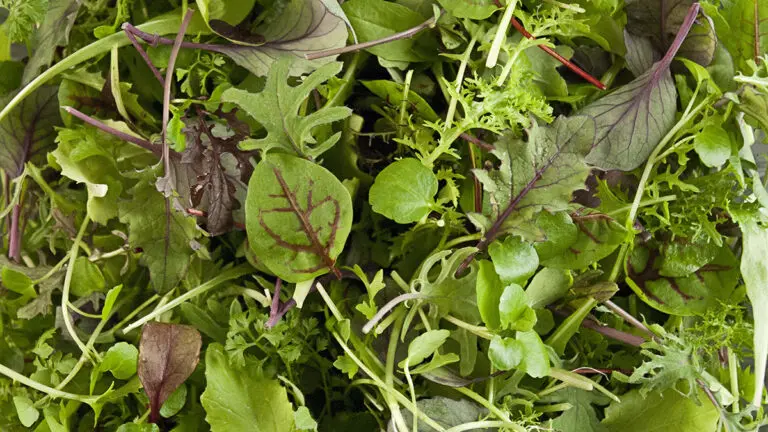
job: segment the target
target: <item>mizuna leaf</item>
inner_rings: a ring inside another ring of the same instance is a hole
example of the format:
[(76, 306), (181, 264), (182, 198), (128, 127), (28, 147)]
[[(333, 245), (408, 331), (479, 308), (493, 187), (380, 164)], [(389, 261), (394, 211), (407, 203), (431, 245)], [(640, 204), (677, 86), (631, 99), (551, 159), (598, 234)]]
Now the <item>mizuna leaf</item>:
[(498, 171), (473, 170), (475, 174), (489, 194), (492, 208), (491, 216), (496, 220), (477, 247), (483, 249), (507, 228), (526, 222), (533, 216), (543, 210), (553, 212), (568, 209), (573, 191), (583, 188), (589, 170), (584, 161), (584, 157), (591, 147), (591, 137), (595, 137), (594, 123), (591, 118), (584, 116), (576, 116), (569, 118), (560, 117), (550, 126), (544, 128), (534, 124), (529, 134), (529, 140), (525, 143), (507, 138), (500, 140), (493, 154), (502, 161)]
[(301, 282), (332, 271), (336, 274), (335, 261), (341, 252), (351, 229), (352, 217), (352, 202), (348, 191), (335, 176), (324, 168), (306, 160), (283, 154), (273, 154), (257, 165), (250, 180), (246, 205), (246, 225), (250, 247), (261, 262), (280, 278), (289, 282)]
[[(332, 13), (326, 6), (324, 0), (288, 0), (283, 3), (285, 8), (268, 23), (255, 29), (252, 33), (263, 36), (265, 42), (257, 46), (237, 45), (216, 45), (214, 50), (230, 57), (235, 62), (257, 76), (265, 76), (282, 60), (288, 60), (290, 64), (287, 72), (292, 76), (304, 74), (335, 60), (335, 55), (313, 60), (306, 60), (304, 55), (345, 46), (348, 33), (344, 19)], [(285, 74), (278, 75), (284, 80)]]
[(596, 124), (596, 133), (593, 138), (595, 147), (587, 158), (587, 162), (602, 169), (617, 169), (628, 171), (637, 167), (645, 161), (658, 143), (674, 124), (676, 109), (676, 92), (669, 68), (697, 16), (699, 6), (696, 2), (691, 7), (674, 41), (663, 58), (649, 70), (628, 84), (586, 106), (579, 114), (592, 117)]
[(0, 167), (12, 178), (19, 176), (23, 171), (25, 163), (31, 160), (45, 160), (46, 152), (53, 146), (55, 135), (54, 127), (60, 125), (61, 119), (58, 108), (57, 87), (47, 86), (39, 89), (29, 97), (23, 100), (19, 106), (0, 122)]
[(352, 113), (348, 107), (333, 107), (323, 108), (303, 117), (298, 114), (300, 107), (315, 88), (337, 74), (341, 69), (341, 63), (332, 63), (323, 66), (305, 78), (301, 84), (295, 87), (289, 86), (287, 82), (290, 65), (288, 60), (281, 60), (272, 66), (264, 90), (257, 94), (237, 89), (229, 89), (223, 93), (221, 98), (223, 102), (231, 102), (239, 106), (262, 125), (268, 131), (265, 138), (246, 141), (241, 144), (241, 148), (248, 150), (260, 149), (266, 151), (275, 148), (304, 157), (316, 158), (336, 143), (340, 137), (339, 132), (318, 143), (313, 131), (315, 127), (344, 119)]
[(150, 402), (150, 417), (155, 424), (159, 419), (159, 410), (165, 401), (191, 374), (197, 366), (202, 342), (200, 334), (194, 327), (176, 324), (151, 322), (144, 325), (139, 346), (138, 375)]
[(34, 48), (31, 56), (24, 70), (23, 83), (27, 84), (39, 74), (41, 68), (48, 66), (52, 62), (56, 47), (67, 45), (70, 33), (83, 0), (53, 0), (48, 3), (48, 8), (45, 17), (34, 38)]

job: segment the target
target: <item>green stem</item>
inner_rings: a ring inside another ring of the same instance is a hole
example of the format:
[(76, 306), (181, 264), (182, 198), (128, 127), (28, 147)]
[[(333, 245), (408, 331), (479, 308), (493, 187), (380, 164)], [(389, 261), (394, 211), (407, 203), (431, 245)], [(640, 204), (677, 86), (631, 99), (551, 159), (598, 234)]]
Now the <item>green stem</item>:
[(359, 67), (368, 57), (369, 55), (363, 51), (357, 51), (352, 57), (342, 78), (342, 85), (330, 100), (326, 103), (325, 107), (331, 107), (343, 105), (352, 92), (353, 87), (356, 82), (355, 78)]
[(335, 319), (340, 322), (345, 319), (322, 285), (317, 281), (316, 286), (318, 292), (326, 303)]
[(734, 401), (731, 407), (732, 413), (739, 413), (740, 411), (739, 401), (740, 397), (740, 393), (738, 379), (738, 359), (733, 349), (728, 348), (728, 357), (730, 380), (731, 393), (732, 393), (734, 397)]
[(123, 332), (125, 334), (151, 320), (176, 307), (188, 300), (200, 295), (224, 282), (244, 276), (253, 272), (253, 269), (247, 264), (241, 264), (226, 271), (185, 293), (164, 305), (156, 309), (151, 313), (136, 321), (124, 329)]
[(493, 334), (485, 327), (472, 325), (464, 321), (450, 315), (445, 315), (443, 319), (478, 336), (484, 339), (491, 340), (493, 339)]
[(584, 302), (581, 306), (564, 320), (553, 334), (547, 339), (546, 343), (555, 349), (558, 354), (563, 355), (567, 343), (570, 339), (578, 330), (581, 323), (588, 314), (599, 302), (592, 297)]
[(526, 429), (515, 423), (503, 421), (478, 421), (466, 423), (452, 427), (446, 430), (446, 432), (459, 432), (475, 430), (493, 430), (496, 428), (505, 428), (514, 430), (516, 432), (525, 432)]
[(458, 103), (458, 94), (460, 94), (463, 83), (465, 73), (468, 62), (477, 39), (476, 34), (470, 41), (463, 55), (457, 74), (455, 82), (455, 90), (457, 94), (451, 97), (446, 117), (444, 128), (447, 129), (451, 127)]
[(90, 404), (96, 401), (98, 396), (81, 395), (65, 392), (48, 386), (33, 380), (9, 368), (4, 365), (0, 364), (0, 374), (4, 375), (9, 378), (22, 384), (46, 394), (53, 398), (60, 398), (78, 401)]
[(477, 393), (467, 388), (463, 387), (456, 387), (455, 390), (467, 397), (473, 400), (483, 406), (487, 409), (494, 415), (501, 420), (509, 422), (510, 420), (509, 415), (505, 412), (501, 410)]
[(506, 7), (504, 14), (499, 21), (495, 36), (490, 47), (486, 61), (486, 68), (492, 68), (496, 66), (501, 48), (506, 39), (506, 35), (510, 25), (517, 4), (517, 0), (510, 0)]
[(403, 417), (396, 399), (391, 396), (390, 391), (394, 391), (394, 368), (398, 342), (398, 336), (402, 328), (404, 320), (404, 311), (399, 310), (392, 315), (397, 317), (390, 335), (385, 367), (385, 384), (389, 391), (383, 393), (392, 417), (399, 430), (407, 431), (407, 425)]
[[(662, 197), (648, 200), (642, 201), (639, 207), (645, 207), (650, 206), (661, 203), (674, 201), (677, 199), (676, 195), (667, 195)], [(630, 204), (617, 209), (606, 214), (609, 216), (617, 216), (626, 211), (630, 210), (633, 206)]]

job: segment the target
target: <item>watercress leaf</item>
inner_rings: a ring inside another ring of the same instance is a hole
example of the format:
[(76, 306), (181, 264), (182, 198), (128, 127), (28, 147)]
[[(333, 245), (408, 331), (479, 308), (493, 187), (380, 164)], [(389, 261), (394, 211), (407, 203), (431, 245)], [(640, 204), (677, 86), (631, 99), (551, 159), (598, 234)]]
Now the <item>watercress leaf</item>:
[[(554, 256), (541, 262), (543, 266), (562, 269), (582, 269), (597, 261), (601, 260), (610, 254), (623, 242), (627, 235), (626, 230), (623, 226), (610, 217), (602, 214), (593, 214), (582, 216), (573, 216), (572, 220), (577, 229), (575, 240), (564, 248), (559, 255)], [(561, 245), (566, 243), (562, 241)]]
[(115, 378), (123, 380), (127, 380), (137, 373), (137, 363), (139, 351), (135, 346), (124, 342), (120, 342), (112, 345), (104, 356), (102, 362), (99, 367), (104, 371), (110, 371)]
[(522, 361), (524, 354), (524, 347), (522, 343), (516, 339), (495, 335), (491, 341), (488, 351), (488, 358), (496, 369), (501, 370), (509, 370), (517, 367)]
[(716, 429), (719, 417), (719, 410), (710, 403), (697, 403), (673, 389), (669, 389), (663, 393), (654, 392), (644, 397), (637, 389), (622, 395), (620, 403), (613, 402), (605, 410), (606, 415), (602, 423), (609, 432), (646, 432), (650, 430), (665, 431), (699, 431)]
[(299, 115), (299, 110), (304, 101), (316, 87), (338, 73), (341, 68), (341, 63), (331, 63), (321, 67), (307, 77), (297, 86), (291, 87), (287, 82), (290, 65), (289, 60), (280, 60), (272, 66), (263, 91), (256, 94), (234, 88), (223, 91), (221, 101), (236, 104), (257, 121), (267, 130), (266, 138), (247, 140), (241, 144), (241, 148), (247, 150), (259, 149), (267, 152), (273, 149), (278, 149), (304, 157), (316, 158), (336, 143), (341, 133), (334, 134), (319, 143), (313, 130), (318, 126), (332, 123), (348, 117), (352, 111), (346, 107), (325, 107), (305, 116)]
[(257, 432), (291, 432), (295, 429), (293, 408), (288, 399), (286, 389), (276, 380), (264, 378), (255, 367), (239, 368), (231, 365), (221, 344), (211, 344), (206, 351), (206, 368), (205, 372), (207, 385), (201, 397), (201, 402), (206, 412), (206, 420), (211, 427), (212, 432), (222, 432), (238, 430), (247, 430)]
[(694, 141), (694, 149), (706, 166), (719, 168), (728, 161), (731, 154), (731, 142), (728, 133), (721, 126), (714, 124), (709, 124), (696, 134)]
[[(380, 0), (352, 0), (343, 2), (342, 7), (353, 27), (361, 43), (367, 42), (383, 38), (419, 25), (425, 20), (421, 15), (405, 6), (397, 3)], [(429, 50), (427, 46), (422, 47), (423, 42), (433, 46), (434, 40), (428, 35), (420, 35), (414, 38), (405, 38), (374, 47), (368, 48), (366, 50), (384, 60), (396, 62), (415, 62), (428, 60), (435, 56), (435, 50)]]
[(477, 20), (483, 20), (489, 18), (499, 7), (493, 0), (437, 0), (444, 9), (457, 18), (467, 18)]
[(25, 99), (7, 116), (0, 120), (0, 167), (12, 178), (18, 177), (22, 173), (25, 164), (29, 161), (35, 162), (44, 161), (46, 152), (50, 150), (54, 142), (54, 127), (59, 125), (61, 121), (57, 97), (57, 86), (43, 86)]
[(553, 421), (553, 427), (562, 432), (606, 432), (605, 426), (600, 423), (594, 405), (606, 405), (610, 399), (599, 393), (594, 391), (588, 391), (572, 387), (568, 387), (557, 391), (544, 400), (556, 402), (567, 403), (572, 406), (565, 411)]
[(24, 70), (23, 83), (27, 84), (40, 73), (40, 69), (48, 67), (53, 59), (57, 47), (67, 45), (70, 32), (73, 26), (82, 2), (78, 0), (54, 0), (47, 3), (48, 7), (43, 20), (35, 34), (32, 53)]
[(530, 377), (541, 378), (549, 375), (550, 369), (550, 362), (548, 352), (546, 347), (539, 336), (534, 330), (528, 331), (518, 331), (516, 335), (516, 339), (523, 351), (523, 355), (520, 368), (524, 370)]
[(13, 403), (20, 422), (24, 427), (30, 427), (39, 419), (40, 415), (39, 411), (35, 408), (32, 400), (25, 396), (13, 396)]
[(703, 314), (718, 303), (728, 299), (738, 283), (738, 261), (731, 250), (726, 244), (718, 248), (717, 256), (711, 261), (690, 274), (682, 277), (666, 277), (660, 275), (659, 252), (643, 246), (635, 247), (626, 260), (627, 283), (640, 298), (652, 307), (667, 313), (683, 316)]
[(169, 206), (165, 198), (155, 188), (155, 178), (151, 170), (146, 170), (137, 184), (129, 190), (132, 199), (120, 201), (118, 208), (120, 221), (128, 225), (129, 242), (132, 248), (143, 248), (141, 262), (149, 268), (150, 276), (154, 289), (163, 293), (172, 289), (186, 274), (193, 254), (192, 243), (199, 235), (195, 219), (177, 210), (173, 204)]
[(402, 224), (416, 222), (425, 218), (435, 206), (434, 197), (438, 189), (438, 180), (432, 171), (415, 158), (407, 158), (394, 162), (389, 165), (377, 175), (369, 193), (369, 201), (374, 211)]
[(536, 322), (536, 313), (528, 306), (526, 296), (524, 290), (519, 285), (512, 283), (505, 287), (500, 299), (498, 308), (500, 317), (501, 328), (522, 331), (527, 331), (532, 329)]
[(557, 269), (547, 267), (540, 270), (533, 278), (526, 288), (525, 292), (527, 300), (527, 304), (534, 309), (542, 308), (550, 304), (563, 297), (567, 292), (573, 282), (573, 276), (569, 270)]
[[(768, 229), (761, 225), (754, 218), (741, 216), (739, 222), (743, 235), (743, 252), (740, 267), (750, 301), (754, 312), (756, 316), (763, 316), (768, 309), (768, 263), (765, 259), (768, 247)], [(768, 321), (757, 319), (754, 324), (755, 326), (753, 344), (755, 360), (755, 375), (754, 379), (755, 387), (752, 403), (758, 407), (763, 398), (763, 394), (766, 364), (768, 360)]]
[(478, 308), (483, 321), (489, 329), (494, 330), (498, 329), (501, 325), (499, 309), (499, 304), (501, 296), (504, 291), (504, 286), (494, 268), (493, 263), (486, 260), (481, 260), (478, 264), (479, 268), (476, 281), (476, 288)]
[(407, 358), (399, 363), (399, 367), (403, 368), (406, 364), (415, 366), (419, 364), (434, 353), (443, 345), (450, 335), (450, 331), (446, 330), (431, 330), (419, 335), (410, 342), (408, 348), (408, 354)]
[(177, 387), (183, 383), (195, 369), (199, 361), (200, 350), (202, 343), (200, 333), (193, 327), (184, 325), (155, 322), (149, 322), (143, 326), (139, 348), (138, 375), (150, 402), (151, 419), (158, 419), (160, 408)]
[[(305, 55), (342, 47), (346, 44), (347, 30), (343, 19), (329, 11), (324, 0), (288, 0), (280, 2), (284, 8), (270, 20), (257, 27), (250, 34), (260, 35), (266, 42), (257, 46), (235, 45), (218, 45), (215, 50), (226, 55), (239, 65), (247, 69), (256, 76), (265, 76), (271, 73), (276, 64), (284, 62), (288, 65), (286, 74), (279, 74), (282, 80), (288, 74), (295, 76), (307, 73), (335, 60), (335, 56), (327, 56), (314, 60), (306, 60)], [(235, 9), (240, 9), (239, 3)]]
[(536, 251), (530, 243), (524, 241), (518, 237), (510, 235), (503, 240), (496, 240), (489, 246), (488, 251), (493, 263), (495, 269), (504, 284), (514, 283), (524, 285), (527, 281), (535, 272), (538, 267), (539, 259)]
[(352, 217), (352, 207), (351, 198), (347, 190), (335, 176), (322, 167), (309, 161), (285, 154), (273, 154), (257, 165), (250, 180), (246, 205), (246, 225), (250, 247), (263, 264), (279, 277), (289, 282), (299, 282), (311, 279), (335, 269), (335, 260), (341, 252), (351, 229)]

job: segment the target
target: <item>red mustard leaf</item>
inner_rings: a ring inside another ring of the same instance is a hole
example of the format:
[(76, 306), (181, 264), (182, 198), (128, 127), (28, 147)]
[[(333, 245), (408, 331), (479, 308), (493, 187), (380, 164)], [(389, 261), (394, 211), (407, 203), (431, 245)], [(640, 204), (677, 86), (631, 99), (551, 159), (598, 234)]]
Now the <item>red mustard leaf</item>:
[(184, 325), (150, 322), (143, 326), (139, 349), (138, 374), (141, 382), (150, 401), (150, 418), (153, 423), (159, 419), (159, 410), (165, 401), (191, 374), (195, 369), (199, 361), (200, 348), (202, 343), (200, 333), (193, 327)]

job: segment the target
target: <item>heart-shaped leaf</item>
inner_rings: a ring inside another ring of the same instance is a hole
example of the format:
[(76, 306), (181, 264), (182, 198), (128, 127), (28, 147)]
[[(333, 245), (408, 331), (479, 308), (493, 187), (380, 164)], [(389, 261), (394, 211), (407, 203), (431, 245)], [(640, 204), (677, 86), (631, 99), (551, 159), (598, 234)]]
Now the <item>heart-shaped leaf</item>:
[(150, 419), (155, 423), (159, 418), (159, 411), (165, 401), (191, 374), (197, 366), (202, 342), (200, 334), (194, 327), (184, 325), (150, 322), (143, 327), (139, 348), (138, 373), (141, 382), (150, 401)]
[(335, 268), (335, 260), (341, 252), (351, 229), (352, 217), (352, 202), (348, 191), (336, 177), (320, 165), (289, 155), (275, 153), (257, 165), (250, 180), (246, 205), (246, 225), (250, 246), (261, 262), (280, 278), (289, 282), (301, 282), (332, 271), (339, 272)]

